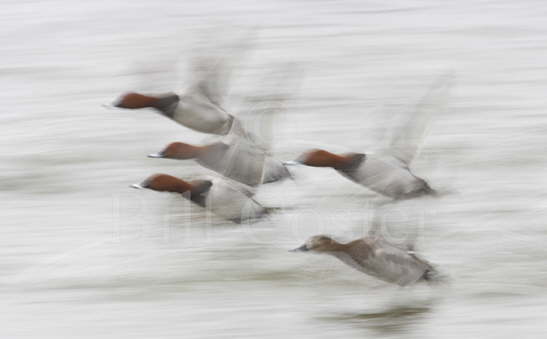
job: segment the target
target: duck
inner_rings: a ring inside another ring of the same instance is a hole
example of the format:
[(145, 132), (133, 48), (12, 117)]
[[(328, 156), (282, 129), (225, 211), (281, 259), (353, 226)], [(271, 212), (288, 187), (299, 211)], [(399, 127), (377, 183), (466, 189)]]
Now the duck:
[(383, 281), (401, 286), (406, 286), (422, 282), (436, 283), (442, 281), (441, 276), (437, 270), (428, 262), (423, 259), (418, 257), (412, 249), (404, 249), (391, 244), (381, 237), (375, 236), (368, 236), (345, 243), (338, 242), (328, 235), (316, 235), (311, 237), (301, 246), (290, 251), (293, 252), (303, 252), (322, 253), (332, 255), (354, 269)]
[(141, 189), (148, 189), (159, 192), (165, 192), (181, 194), (184, 198), (222, 218), (237, 223), (241, 223), (247, 221), (257, 220), (267, 215), (275, 209), (265, 207), (254, 199), (253, 200), (254, 192), (246, 187), (229, 182), (221, 178), (204, 179), (188, 181), (166, 174), (159, 173), (150, 176), (140, 183), (131, 185), (132, 188)]
[(147, 95), (135, 92), (130, 92), (121, 96), (113, 106), (126, 109), (131, 109), (152, 108), (162, 115), (186, 127), (196, 131), (209, 134), (226, 135), (231, 131), (234, 124), (235, 117), (210, 100), (205, 93), (196, 92), (185, 95), (180, 95), (173, 93), (168, 93), (156, 95)]
[(315, 149), (302, 154), (298, 159), (292, 162), (286, 162), (285, 165), (300, 164), (315, 167), (329, 167), (334, 169), (339, 173), (350, 180), (357, 183), (385, 196), (395, 199), (408, 199), (425, 195), (437, 195), (436, 191), (430, 187), (426, 181), (412, 173), (407, 163), (395, 157), (388, 154), (373, 154), (355, 153), (337, 154), (321, 149)]
[(282, 162), (271, 157), (262, 148), (258, 147), (252, 142), (245, 138), (232, 138), (226, 139), (222, 142), (216, 142), (201, 146), (194, 145), (181, 142), (173, 142), (167, 145), (163, 150), (157, 153), (147, 155), (152, 158), (181, 159), (179, 160), (194, 159), (201, 165), (231, 179), (252, 187), (282, 180), (291, 177), (290, 173)]
[(438, 196), (437, 191), (430, 187), (426, 180), (414, 174), (409, 167), (416, 156), (426, 133), (429, 122), (434, 111), (438, 111), (443, 103), (451, 82), (451, 76), (443, 75), (431, 86), (429, 90), (419, 103), (413, 115), (406, 117), (406, 122), (401, 125), (398, 132), (392, 134), (391, 140), (385, 140), (388, 146), (377, 152), (335, 154), (323, 149), (314, 149), (304, 152), (295, 160), (285, 162), (286, 165), (296, 165), (300, 164), (315, 167), (330, 167), (348, 179), (382, 195), (395, 199), (408, 199), (426, 195)]
[(245, 134), (243, 126), (234, 115), (230, 114), (222, 107), (225, 94), (224, 84), (227, 71), (222, 59), (214, 61), (202, 56), (194, 58), (190, 64), (191, 73), (189, 77), (190, 81), (188, 88), (181, 94), (171, 92), (156, 94), (147, 94), (136, 92), (129, 92), (122, 95), (111, 105), (118, 108), (127, 109), (141, 109), (150, 108), (179, 124), (198, 132), (216, 135), (226, 135), (231, 132)]
[[(255, 94), (244, 99), (245, 104), (251, 107), (241, 107), (242, 112), (236, 116), (227, 112), (223, 107), (223, 103), (225, 95), (224, 73), (229, 73), (220, 66), (224, 63), (219, 60), (213, 64), (197, 57), (192, 66), (194, 78), (187, 90), (180, 94), (172, 92), (157, 94), (147, 94), (136, 92), (130, 92), (123, 94), (110, 105), (104, 106), (126, 109), (153, 109), (158, 113), (172, 120), (181, 125), (198, 132), (220, 136), (235, 136), (244, 138), (253, 143), (259, 148), (267, 151), (268, 145), (262, 138), (252, 131), (248, 131), (246, 125), (256, 125), (256, 120), (261, 120), (268, 116), (274, 116), (279, 111), (284, 109), (284, 104), (290, 95), (286, 94), (272, 94), (265, 96)], [(283, 86), (277, 85), (286, 92), (290, 92), (293, 86), (286, 83), (289, 77), (285, 76)], [(285, 74), (290, 66), (284, 65), (275, 71), (279, 74)]]

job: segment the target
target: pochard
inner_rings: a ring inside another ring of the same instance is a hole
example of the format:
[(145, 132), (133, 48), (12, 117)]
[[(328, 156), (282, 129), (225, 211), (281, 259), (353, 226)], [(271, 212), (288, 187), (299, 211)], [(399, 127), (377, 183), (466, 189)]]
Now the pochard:
[(161, 114), (171, 119), (184, 126), (199, 132), (221, 135), (226, 135), (231, 129), (235, 118), (220, 107), (208, 99), (206, 95), (198, 92), (180, 96), (174, 93), (170, 93), (158, 95), (148, 95), (132, 92), (123, 95), (114, 106), (129, 109), (152, 108)]
[(440, 276), (433, 266), (426, 261), (420, 258), (411, 250), (404, 249), (391, 244), (381, 237), (371, 236), (364, 237), (347, 243), (340, 243), (328, 236), (324, 235), (317, 235), (310, 238), (301, 246), (291, 251), (302, 252), (322, 253), (332, 255), (353, 268), (361, 272), (387, 282), (396, 284), (401, 286), (405, 286), (423, 281), (428, 282), (440, 282)]
[(431, 188), (425, 180), (413, 174), (406, 163), (401, 160), (387, 154), (381, 155), (356, 153), (340, 154), (336, 154), (320, 149), (307, 152), (298, 158), (295, 163), (316, 167), (331, 167), (347, 178), (374, 191), (389, 197), (397, 199), (406, 199), (428, 194), (434, 195), (435, 191)]
[(443, 75), (432, 85), (427, 93), (419, 103), (413, 115), (404, 117), (406, 121), (399, 126), (398, 133), (393, 133), (391, 140), (387, 140), (387, 147), (376, 153), (358, 153), (336, 154), (320, 149), (311, 150), (303, 154), (294, 161), (286, 162), (286, 164), (301, 164), (316, 167), (331, 167), (347, 178), (376, 192), (395, 199), (403, 199), (426, 195), (436, 195), (436, 191), (432, 189), (426, 181), (412, 173), (410, 166), (417, 154), (427, 130), (432, 114), (440, 110), (444, 103), (452, 78), (448, 75)]
[(196, 131), (210, 134), (225, 135), (231, 132), (236, 132), (244, 133), (241, 124), (234, 123), (237, 119), (222, 108), (225, 91), (223, 84), (226, 80), (225, 76), (228, 72), (224, 69), (222, 59), (212, 62), (204, 57), (196, 57), (190, 64), (191, 73), (187, 78), (191, 80), (188, 87), (182, 94), (168, 93), (154, 95), (134, 92), (130, 92), (123, 95), (114, 103), (114, 107), (129, 109), (151, 108), (180, 124)]
[(202, 146), (198, 146), (179, 142), (174, 142), (165, 147), (162, 151), (156, 154), (150, 154), (149, 157), (156, 158), (178, 159), (182, 160), (189, 159), (195, 159), (199, 164), (216, 172), (224, 176), (250, 186), (273, 182), (290, 177), (290, 173), (281, 162), (268, 155), (262, 148), (258, 147), (246, 138), (231, 138), (231, 139)]
[(164, 174), (154, 174), (149, 177), (139, 184), (133, 184), (131, 187), (141, 189), (146, 188), (154, 191), (176, 193), (180, 194), (185, 198), (198, 205), (225, 219), (238, 223), (247, 220), (257, 219), (269, 213), (271, 209), (265, 207), (255, 200), (253, 198), (254, 193), (250, 190), (222, 179), (185, 181), (170, 175)]

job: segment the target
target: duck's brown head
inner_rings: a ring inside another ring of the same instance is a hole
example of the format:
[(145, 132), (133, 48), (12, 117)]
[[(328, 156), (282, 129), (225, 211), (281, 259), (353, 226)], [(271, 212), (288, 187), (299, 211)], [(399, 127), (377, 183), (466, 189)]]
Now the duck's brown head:
[(193, 145), (180, 142), (173, 142), (166, 146), (161, 152), (154, 154), (150, 154), (149, 157), (156, 158), (178, 159), (181, 160), (192, 159), (197, 157), (203, 149), (203, 147)]
[(154, 174), (149, 177), (139, 184), (134, 184), (130, 186), (134, 188), (140, 189), (144, 188), (162, 192), (185, 193), (190, 193), (190, 199), (192, 200), (209, 191), (213, 184), (210, 180), (195, 180), (188, 182), (170, 175), (164, 174)]
[(365, 156), (364, 154), (352, 153), (347, 154), (339, 155), (320, 149), (316, 149), (305, 153), (299, 157), (296, 161), (299, 163), (309, 166), (318, 167), (329, 167), (333, 168), (337, 170), (343, 170), (351, 168), (359, 164), (363, 160)]
[(155, 174), (150, 176), (141, 183), (131, 185), (131, 187), (136, 188), (145, 188), (157, 191), (163, 192), (184, 193), (192, 190), (192, 185), (189, 183), (176, 177), (165, 174)]
[(304, 244), (299, 247), (292, 250), (290, 250), (294, 252), (303, 251), (326, 252), (338, 251), (342, 249), (343, 245), (334, 240), (330, 237), (325, 235), (317, 235), (308, 239), (305, 244)]
[(114, 105), (116, 107), (130, 109), (135, 109), (142, 108), (153, 107), (159, 102), (160, 98), (145, 95), (134, 92), (130, 92), (121, 96)]

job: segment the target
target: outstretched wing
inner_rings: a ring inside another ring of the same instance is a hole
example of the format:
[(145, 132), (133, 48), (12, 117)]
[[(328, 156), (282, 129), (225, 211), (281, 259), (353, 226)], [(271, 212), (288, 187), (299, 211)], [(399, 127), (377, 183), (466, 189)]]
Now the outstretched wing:
[(446, 102), (453, 80), (452, 74), (443, 74), (432, 84), (427, 92), (417, 105), (413, 113), (405, 116), (389, 142), (389, 153), (394, 156), (408, 166), (418, 153), (420, 148), (427, 133), (430, 121), (433, 113), (442, 110)]
[(169, 55), (162, 58), (146, 59), (133, 62), (130, 66), (128, 70), (132, 77), (132, 83), (128, 88), (128, 90), (140, 92), (147, 94), (151, 94), (171, 91), (178, 79), (178, 73), (177, 69), (178, 65), (178, 60), (176, 55)]
[(265, 150), (270, 150), (273, 139), (273, 131), (274, 121), (280, 114), (286, 110), (289, 103), (296, 95), (302, 79), (303, 72), (301, 66), (295, 63), (285, 63), (278, 66), (274, 67), (268, 72), (262, 75), (255, 88), (252, 95), (247, 95), (244, 99), (240, 114), (238, 114), (239, 121), (243, 125), (249, 139)]
[(195, 57), (191, 62), (190, 70), (191, 84), (187, 89), (186, 93), (193, 95), (199, 94), (202, 95), (215, 105), (221, 106), (227, 91), (229, 71), (227, 70), (226, 61), (216, 58), (202, 56), (200, 57)]
[[(272, 138), (272, 128), (273, 120), (277, 114), (283, 110), (293, 90), (293, 82), (281, 81), (281, 77), (287, 78), (290, 67), (297, 67), (284, 65), (282, 69), (276, 68), (274, 74), (270, 73), (265, 77), (270, 81), (262, 81), (259, 85), (263, 87), (256, 89), (257, 94), (248, 97), (245, 101), (245, 112), (234, 119), (230, 133), (223, 137), (208, 138), (209, 142), (219, 141), (227, 145), (228, 149), (220, 154), (221, 159), (216, 159), (222, 166), (217, 168), (217, 172), (227, 177), (251, 186), (256, 186), (263, 182), (266, 174), (265, 165), (269, 155), (269, 145), (264, 141), (264, 137), (270, 142)], [(275, 86), (269, 85), (275, 79)]]
[(368, 236), (372, 238), (383, 238), (383, 221), (384, 221), (380, 214), (379, 209), (379, 204), (375, 203), (373, 207), (369, 209), (371, 211), (372, 215), (370, 218), (370, 225), (368, 233)]
[[(393, 239), (385, 217), (389, 215), (390, 211), (383, 208), (379, 202), (375, 202), (369, 210), (371, 211), (372, 215), (370, 218), (370, 225), (368, 233), (368, 237), (388, 242), (393, 246), (405, 251), (414, 252), (418, 235), (418, 229), (415, 227), (406, 227), (405, 230), (407, 231), (405, 239), (396, 244), (389, 241)], [(398, 235), (397, 238), (401, 238)]]
[[(200, 94), (213, 104), (220, 106), (228, 90), (229, 80), (232, 71), (250, 50), (254, 43), (255, 29), (246, 29), (242, 32), (235, 30), (229, 32), (218, 27), (204, 30), (197, 37), (197, 41), (187, 49), (192, 51), (191, 55), (187, 55), (183, 58), (178, 51), (182, 48), (172, 48), (173, 52), (160, 58), (150, 57), (136, 61), (129, 67), (127, 75), (132, 76), (131, 86), (127, 86), (129, 90), (149, 94), (154, 94), (174, 91), (179, 92), (183, 82), (186, 93)], [(185, 61), (190, 60), (186, 76), (181, 79), (180, 64), (183, 59)], [(217, 33), (222, 30), (222, 34)]]
[(244, 58), (251, 48), (254, 43), (254, 30), (247, 31), (237, 42), (224, 46), (215, 40), (218, 35), (218, 28), (216, 30), (202, 34), (206, 36), (200, 40), (201, 45), (196, 47), (190, 65), (190, 84), (185, 92), (195, 94), (201, 94), (217, 106), (222, 106), (225, 97), (229, 89), (229, 83), (231, 74), (233, 70)]
[(402, 286), (418, 281), (430, 266), (415, 256), (391, 244), (384, 240), (379, 240), (374, 249), (374, 255), (368, 261), (369, 266), (386, 280), (396, 283)]

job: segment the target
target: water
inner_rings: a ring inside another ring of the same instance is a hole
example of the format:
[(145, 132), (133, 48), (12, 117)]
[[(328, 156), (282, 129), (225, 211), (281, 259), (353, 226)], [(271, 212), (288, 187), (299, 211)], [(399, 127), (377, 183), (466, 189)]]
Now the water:
[[(547, 297), (545, 258), (545, 174), (547, 58), (545, 4), (539, 1), (469, 1), (441, 4), (435, 1), (278, 2), (274, 3), (203, 1), (196, 3), (104, 1), (84, 4), (62, 1), (3, 2), (0, 22), (2, 103), (0, 156), (3, 223), (0, 229), (0, 293), (3, 299), (1, 338), (170, 338), (255, 337), (322, 338), (334, 336), (396, 338), (489, 338), (538, 337), (545, 333), (544, 316)], [(284, 211), (252, 226), (238, 226), (207, 215), (175, 196), (128, 189), (128, 185), (158, 171), (189, 178), (205, 172), (197, 164), (145, 158), (173, 140), (198, 143), (204, 137), (147, 111), (108, 110), (99, 105), (131, 89), (160, 92), (184, 86), (186, 72), (170, 73), (174, 60), (181, 69), (198, 47), (226, 46), (253, 27), (258, 29), (252, 50), (235, 67), (228, 108), (237, 112), (240, 96), (268, 88), (268, 69), (289, 61), (304, 65), (297, 93), (285, 112), (272, 119), (272, 146), (276, 156), (287, 161), (310, 147), (324, 147), (333, 151), (363, 151), (380, 146), (392, 116), (410, 111), (438, 75), (450, 71), (456, 79), (445, 108), (436, 115), (413, 169), (445, 194), (440, 198), (408, 201), (385, 207), (395, 238), (418, 229), (417, 249), (450, 276), (450, 285), (432, 288), (425, 286), (401, 289), (363, 275), (328, 257), (287, 253), (311, 235), (327, 232), (350, 240), (366, 232), (374, 201), (387, 201), (325, 169), (296, 169), (296, 181), (268, 187), (257, 197), (269, 205), (285, 207)]]

